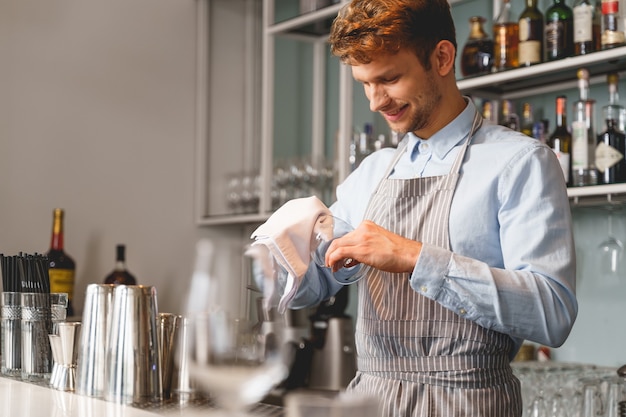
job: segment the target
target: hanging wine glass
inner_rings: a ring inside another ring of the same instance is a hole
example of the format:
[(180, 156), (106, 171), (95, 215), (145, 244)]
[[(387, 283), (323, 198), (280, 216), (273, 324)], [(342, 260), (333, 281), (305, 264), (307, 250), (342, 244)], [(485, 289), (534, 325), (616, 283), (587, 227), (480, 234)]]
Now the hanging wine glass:
[(613, 235), (613, 209), (609, 209), (607, 218), (608, 230), (607, 238), (598, 245), (598, 248), (601, 254), (601, 267), (604, 275), (615, 276), (618, 272), (620, 264), (622, 260), (623, 252), (623, 243)]

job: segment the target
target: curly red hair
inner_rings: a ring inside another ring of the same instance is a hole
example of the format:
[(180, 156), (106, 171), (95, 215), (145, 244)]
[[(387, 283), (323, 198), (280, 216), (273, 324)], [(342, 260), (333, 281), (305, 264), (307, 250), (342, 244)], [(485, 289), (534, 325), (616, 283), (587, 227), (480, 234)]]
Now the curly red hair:
[(442, 40), (447, 40), (457, 47), (455, 27), (447, 0), (354, 0), (341, 9), (332, 26), (330, 36), (331, 52), (345, 63), (352, 65), (370, 63), (375, 56), (387, 53), (394, 53), (404, 48), (412, 49), (424, 67), (430, 70), (430, 57), (436, 45)]

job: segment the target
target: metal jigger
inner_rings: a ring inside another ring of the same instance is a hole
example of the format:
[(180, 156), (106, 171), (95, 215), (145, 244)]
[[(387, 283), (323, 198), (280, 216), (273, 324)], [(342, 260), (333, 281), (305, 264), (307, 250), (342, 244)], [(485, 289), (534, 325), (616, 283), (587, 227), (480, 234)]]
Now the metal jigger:
[(61, 352), (61, 342), (59, 334), (48, 334), (49, 337), (53, 360), (52, 370), (51, 372), (49, 384), (55, 389), (58, 383), (60, 373), (59, 368), (62, 361)]
[(63, 322), (57, 324), (58, 328), (58, 335), (49, 335), (52, 351), (54, 363), (50, 380), (50, 385), (55, 389), (65, 391), (74, 391), (76, 384), (76, 368), (78, 352), (78, 345), (80, 340), (81, 322)]

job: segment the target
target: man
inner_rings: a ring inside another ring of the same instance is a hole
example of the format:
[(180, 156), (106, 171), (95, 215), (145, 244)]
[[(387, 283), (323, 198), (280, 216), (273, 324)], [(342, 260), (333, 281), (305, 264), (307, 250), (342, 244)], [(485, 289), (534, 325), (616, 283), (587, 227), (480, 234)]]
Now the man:
[(380, 113), (394, 131), (408, 134), (396, 150), (384, 149), (371, 155), (337, 188), (337, 200), (330, 208), (334, 215), (355, 225), (356, 230), (332, 242), (325, 255), (326, 269), (311, 264), (292, 307), (312, 305), (333, 295), (341, 286), (332, 280), (332, 271), (361, 262), (367, 274), (359, 283), (356, 334), (358, 373), (347, 389), (379, 396), (385, 416), (440, 416), (505, 417), (522, 416), (520, 387), (509, 364), (525, 339), (557, 348), (566, 340), (578, 312), (575, 291), (575, 257), (568, 200), (562, 172), (553, 152), (540, 142), (503, 127), (484, 122), (471, 100), (463, 97), (456, 86), (454, 67), (456, 50), (455, 31), (447, 0), (354, 0), (343, 8), (333, 25), (330, 38), (332, 52), (352, 67), (353, 77), (363, 85), (371, 110)]

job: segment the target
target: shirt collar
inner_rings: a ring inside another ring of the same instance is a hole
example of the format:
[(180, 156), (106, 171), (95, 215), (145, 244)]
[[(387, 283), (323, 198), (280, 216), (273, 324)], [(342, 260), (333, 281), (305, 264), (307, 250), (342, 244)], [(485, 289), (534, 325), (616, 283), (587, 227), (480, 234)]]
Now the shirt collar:
[[(466, 138), (471, 129), (476, 109), (472, 100), (466, 97), (465, 98), (467, 104), (465, 108), (454, 120), (430, 137), (427, 141), (431, 151), (437, 158), (442, 159), (457, 145)], [(419, 144), (425, 141), (417, 136), (412, 132), (408, 132), (408, 142), (406, 151), (410, 155), (417, 155)]]

